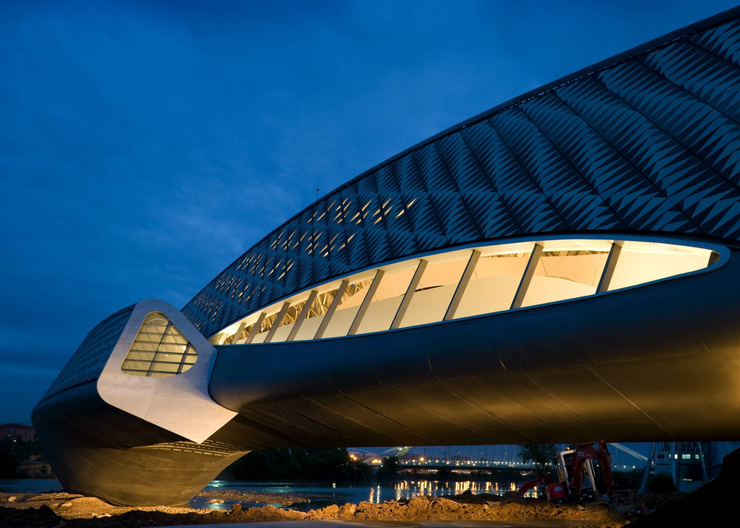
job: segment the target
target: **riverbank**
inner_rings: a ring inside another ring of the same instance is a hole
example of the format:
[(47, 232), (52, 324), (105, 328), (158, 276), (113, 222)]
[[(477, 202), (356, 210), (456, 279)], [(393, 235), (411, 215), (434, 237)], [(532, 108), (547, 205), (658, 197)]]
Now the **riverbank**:
[[(168, 507), (127, 508), (110, 505), (96, 498), (60, 492), (11, 495), (0, 493), (0, 525), (9, 528), (24, 528), (28, 526), (40, 526), (66, 528), (150, 527), (159, 526), (244, 523), (249, 522), (333, 520), (356, 521), (545, 521), (560, 526), (578, 525), (582, 527), (617, 528), (627, 524), (630, 512), (640, 509), (646, 512), (673, 500), (673, 496), (650, 496), (623, 502), (619, 504), (593, 503), (583, 505), (550, 503), (543, 499), (525, 499), (505, 500), (497, 495), (464, 493), (448, 497), (419, 497), (406, 501), (389, 501), (377, 504), (364, 501), (357, 504), (333, 505), (306, 511), (300, 511), (269, 506), (245, 508), (239, 503), (233, 503), (230, 510), (199, 509)], [(260, 500), (282, 504), (286, 501), (303, 502), (307, 498), (276, 495), (271, 497), (260, 496)], [(217, 501), (226, 499), (209, 493), (207, 499)], [(248, 501), (258, 498), (243, 495), (239, 498)]]

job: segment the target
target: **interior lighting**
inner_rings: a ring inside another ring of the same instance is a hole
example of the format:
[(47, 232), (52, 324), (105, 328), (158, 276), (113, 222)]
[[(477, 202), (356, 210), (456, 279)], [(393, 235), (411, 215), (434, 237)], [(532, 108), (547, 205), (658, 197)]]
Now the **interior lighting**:
[[(716, 262), (717, 251), (675, 244), (599, 239), (559, 239), (553, 240), (497, 244), (464, 250), (456, 250), (409, 260), (340, 278), (354, 284), (372, 272), (387, 271), (387, 275), (359, 323), (352, 326), (352, 320), (362, 302), (362, 295), (343, 297), (333, 314), (318, 313), (305, 330), (294, 335), (293, 340), (345, 336), (350, 328), (360, 334), (441, 322), (445, 319), (456, 319), (508, 311), (513, 308), (536, 306), (610, 292), (705, 269)], [(262, 272), (270, 274), (280, 270), (278, 281), (288, 279), (295, 262), (266, 264), (261, 257), (249, 257), (255, 265), (262, 261)], [(260, 312), (277, 313), (278, 302), (273, 307), (263, 307), (213, 335), (221, 335), (219, 344), (223, 344), (245, 320), (253, 321)], [(319, 251), (317, 242), (323, 233), (317, 231), (306, 248), (306, 253), (328, 255), (339, 235), (335, 234)], [(463, 273), (472, 251), (480, 254), (470, 273)], [(223, 308), (210, 300), (207, 310), (214, 320)], [(272, 342), (285, 341), (291, 332), (289, 327), (273, 336)], [(543, 249), (538, 261), (529, 263), (535, 243)], [(279, 324), (281, 328), (295, 324), (295, 318), (288, 317)], [(292, 309), (298, 305), (293, 299), (306, 295), (308, 291), (295, 294), (289, 301)], [(221, 288), (232, 287), (233, 279), (219, 281)], [(430, 263), (415, 278), (419, 262)], [(343, 250), (355, 236), (353, 232), (338, 249)], [(606, 269), (607, 255), (616, 254), (610, 267)], [(244, 295), (245, 287), (238, 295), (251, 299), (253, 294)], [(245, 339), (232, 337), (229, 345)], [(321, 293), (328, 284), (315, 286)], [(492, 464), (476, 461), (471, 466)], [(381, 218), (382, 210), (376, 210), (374, 214)], [(622, 249), (614, 254), (616, 243)], [(326, 332), (316, 332), (320, 325)], [(326, 325), (320, 320), (328, 316)], [(523, 278), (530, 275), (528, 282)]]

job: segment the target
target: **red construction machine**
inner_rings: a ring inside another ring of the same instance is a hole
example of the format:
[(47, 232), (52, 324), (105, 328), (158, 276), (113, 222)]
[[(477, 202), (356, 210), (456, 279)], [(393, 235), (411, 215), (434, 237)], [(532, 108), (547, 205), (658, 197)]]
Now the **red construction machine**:
[(611, 456), (605, 441), (601, 440), (597, 443), (581, 443), (574, 449), (566, 449), (556, 454), (554, 464), (557, 467), (559, 482), (553, 482), (549, 477), (545, 476), (524, 483), (519, 490), (519, 496), (523, 497), (526, 492), (535, 487), (545, 485), (548, 500), (553, 501), (569, 499), (579, 501), (595, 499), (598, 493), (594, 460), (598, 463), (602, 473), (605, 486), (604, 493), (611, 496), (614, 491), (614, 481), (611, 469)]

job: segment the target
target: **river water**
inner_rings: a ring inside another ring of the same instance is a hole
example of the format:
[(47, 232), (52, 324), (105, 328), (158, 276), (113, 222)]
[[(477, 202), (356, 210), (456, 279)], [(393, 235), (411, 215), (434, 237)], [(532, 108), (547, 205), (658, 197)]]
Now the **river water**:
[[(253, 502), (227, 499), (222, 503), (209, 503), (210, 498), (194, 498), (191, 502), (191, 506), (198, 508), (230, 509), (233, 502), (241, 502), (244, 507), (271, 505), (280, 508), (286, 507), (280, 502), (280, 496), (298, 496), (310, 498), (310, 503), (299, 503), (287, 506), (292, 509), (304, 511), (334, 504), (357, 503), (364, 501), (376, 503), (392, 500), (412, 499), (419, 496), (448, 496), (462, 493), (469, 490), (474, 494), (488, 493), (502, 495), (507, 491), (518, 489), (519, 482), (472, 481), (440, 481), (419, 479), (384, 483), (376, 483), (372, 482), (355, 484), (324, 482), (260, 482), (215, 480), (206, 487), (206, 491), (243, 491), (270, 495), (275, 502)], [(58, 481), (53, 479), (0, 479), (0, 493), (35, 493), (55, 491), (62, 491), (62, 487)]]
[[(234, 490), (270, 494), (276, 497), (283, 495), (310, 496), (311, 503), (299, 503), (288, 506), (292, 509), (304, 511), (334, 504), (357, 503), (364, 501), (379, 503), (392, 500), (412, 499), (419, 496), (437, 496), (441, 497), (459, 494), (469, 490), (474, 494), (488, 493), (502, 495), (507, 491), (518, 489), (518, 482), (470, 481), (402, 480), (397, 482), (348, 484), (344, 483), (269, 482), (225, 481), (214, 481), (205, 489), (209, 491), (221, 490), (225, 491)], [(197, 498), (190, 502), (193, 507), (205, 507), (221, 509), (231, 509), (230, 503), (235, 501), (226, 500), (224, 504), (209, 504), (207, 499)], [(279, 498), (273, 503), (252, 503), (241, 501), (244, 507), (271, 505), (282, 509)], [(537, 496), (535, 490), (527, 496)]]

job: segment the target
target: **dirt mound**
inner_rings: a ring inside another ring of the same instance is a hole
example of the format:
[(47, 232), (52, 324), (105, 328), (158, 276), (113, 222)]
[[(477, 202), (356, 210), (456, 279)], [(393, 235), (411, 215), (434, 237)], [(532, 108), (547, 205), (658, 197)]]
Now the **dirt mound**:
[(469, 490), (467, 490), (461, 494), (453, 496), (447, 498), (456, 502), (475, 504), (485, 504), (499, 502), (505, 500), (499, 495), (486, 493), (478, 494), (479, 495), (474, 494)]
[(294, 493), (288, 494), (266, 493), (252, 491), (236, 490), (220, 490), (202, 490), (196, 497), (206, 498), (218, 500), (231, 500), (247, 502), (279, 504), (285, 506), (289, 506), (295, 504), (300, 504), (311, 503), (312, 500), (331, 498), (329, 495), (323, 495)]
[(468, 492), (448, 498), (419, 497), (406, 501), (390, 501), (378, 504), (365, 501), (358, 504), (332, 505), (306, 513), (272, 506), (245, 509), (238, 503), (233, 504), (231, 511), (165, 507), (127, 508), (110, 505), (96, 498), (60, 493), (17, 495), (13, 501), (4, 500), (4, 507), (0, 507), (0, 526), (15, 528), (46, 526), (50, 528), (60, 526), (66, 522), (66, 528), (90, 528), (163, 526), (299, 520), (396, 521), (447, 520), (506, 521), (526, 521), (553, 520), (567, 523), (578, 520), (581, 527), (617, 528), (625, 524), (624, 517), (610, 510), (608, 504), (596, 503), (586, 506), (571, 504), (552, 504), (543, 499), (502, 500), (500, 496), (487, 494), (477, 495)]
[(227, 514), (225, 522), (256, 522), (279, 521), (286, 521), (303, 520), (308, 518), (306, 513), (290, 510), (282, 510), (272, 506), (267, 506), (259, 508), (250, 508), (244, 511), (238, 503), (232, 506), (232, 511)]
[(623, 524), (616, 515), (612, 514), (606, 504), (595, 504), (589, 507), (585, 507), (573, 504), (553, 504), (541, 499), (524, 499), (505, 502), (494, 496), (480, 498), (476, 497), (473, 502), (465, 502), (466, 497), (457, 496), (452, 500), (447, 498), (419, 497), (406, 502), (389, 501), (384, 503), (376, 504), (364, 501), (357, 505), (347, 504), (340, 507), (335, 505), (308, 512), (305, 519), (335, 520), (413, 521), (424, 520), (462, 520), (515, 521), (554, 520), (573, 521), (593, 521), (605, 526), (619, 526)]
[(7, 528), (26, 528), (43, 526), (52, 527), (57, 526), (65, 520), (55, 514), (53, 510), (47, 506), (43, 505), (39, 508), (25, 509), (21, 509), (0, 507), (0, 526)]

